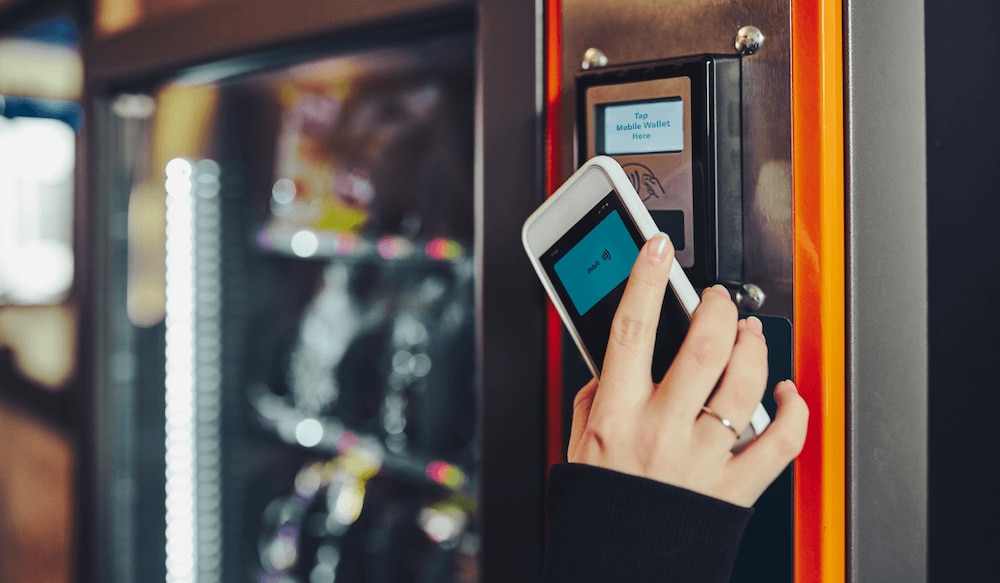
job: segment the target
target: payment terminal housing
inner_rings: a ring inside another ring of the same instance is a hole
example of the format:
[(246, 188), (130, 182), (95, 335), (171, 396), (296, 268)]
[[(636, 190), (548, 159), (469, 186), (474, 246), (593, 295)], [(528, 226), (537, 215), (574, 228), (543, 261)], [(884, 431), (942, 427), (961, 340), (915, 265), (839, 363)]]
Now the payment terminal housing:
[[(759, 67), (759, 61), (748, 64), (741, 56), (704, 53), (575, 71), (575, 154), (577, 167), (594, 155), (608, 155), (619, 161), (658, 226), (673, 239), (677, 260), (697, 288), (721, 283), (738, 292), (765, 268), (783, 269), (783, 252), (770, 256), (760, 251), (769, 245), (757, 239), (763, 233), (759, 205), (785, 192), (779, 185), (761, 181), (760, 157), (770, 160), (783, 152), (777, 148), (763, 149), (757, 139), (773, 139), (780, 126), (760, 126), (760, 107), (743, 109), (744, 82), (759, 90), (761, 77), (743, 79), (744, 67)], [(792, 469), (787, 469), (755, 504), (761, 516), (748, 525), (733, 577), (734, 583), (792, 581)], [(766, 313), (752, 307), (750, 311), (761, 319), (768, 342), (769, 387), (793, 375), (792, 326), (782, 302), (771, 302)], [(567, 386), (581, 386), (588, 381), (586, 371), (569, 356), (562, 375)], [(571, 419), (574, 392), (564, 395), (563, 416)], [(777, 410), (770, 390), (761, 401), (773, 418)], [(783, 279), (767, 280), (768, 291), (782, 292)], [(767, 223), (783, 226), (778, 212)], [(762, 135), (743, 135), (748, 125)], [(757, 183), (743, 184), (745, 175)], [(744, 158), (752, 172), (745, 174)], [(781, 232), (777, 244), (787, 240)]]
[(582, 71), (576, 74), (577, 165), (598, 154), (612, 156), (622, 165), (660, 229), (672, 237), (677, 259), (695, 285), (742, 283), (743, 233), (741, 86), (740, 57), (724, 55), (701, 55), (661, 61), (640, 63)]

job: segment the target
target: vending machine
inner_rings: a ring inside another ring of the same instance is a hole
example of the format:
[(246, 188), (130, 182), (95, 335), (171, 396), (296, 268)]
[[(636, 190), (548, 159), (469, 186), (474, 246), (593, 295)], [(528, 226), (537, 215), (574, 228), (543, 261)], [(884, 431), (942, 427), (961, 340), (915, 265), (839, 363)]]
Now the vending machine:
[(184, 33), (212, 20), (224, 28), (232, 16), (207, 3), (99, 38), (91, 54), (93, 154), (94, 230), (103, 241), (93, 253), (99, 315), (95, 320), (92, 466), (93, 506), (83, 509), (96, 537), (82, 553), (95, 581), (246, 581), (459, 582), (520, 580), (540, 572), (543, 482), (541, 313), (529, 266), (515, 253), (519, 220), (541, 200), (534, 79), (499, 65), (534, 53), (509, 47), (517, 29), (536, 25), (519, 9), (481, 23), (472, 3), (388, 3), (367, 14), (343, 3), (313, 7), (313, 14), (271, 14), (276, 5), (260, 2), (236, 18), (246, 24), (191, 52)]
[(78, 238), (85, 243), (77, 274), (82, 289), (80, 371), (88, 418), (81, 430), (80, 578), (103, 581), (502, 582), (535, 580), (543, 559), (545, 477), (550, 465), (564, 460), (573, 396), (590, 378), (520, 249), (521, 223), (584, 160), (599, 153), (618, 159), (696, 287), (724, 284), (742, 313), (762, 319), (769, 346), (770, 385), (792, 376), (811, 410), (804, 452), (762, 498), (744, 539), (734, 581), (922, 580), (926, 537), (926, 287), (923, 164), (921, 52), (896, 41), (924, 24), (902, 0), (712, 2), (704, 0), (393, 0), (384, 2), (236, 0), (169, 2), (97, 0), (85, 49), (84, 149), (86, 192)]

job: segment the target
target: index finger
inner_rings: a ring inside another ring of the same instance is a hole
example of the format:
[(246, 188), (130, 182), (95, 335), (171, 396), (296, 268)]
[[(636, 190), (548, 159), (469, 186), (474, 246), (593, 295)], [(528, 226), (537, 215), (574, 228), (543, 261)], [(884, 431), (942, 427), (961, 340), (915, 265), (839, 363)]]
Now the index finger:
[(647, 241), (634, 264), (621, 301), (614, 315), (601, 377), (601, 389), (595, 399), (595, 408), (601, 402), (608, 399), (633, 403), (648, 398), (652, 387), (651, 366), (656, 329), (675, 250), (666, 234), (658, 234)]
[[(701, 302), (692, 317), (691, 324), (680, 349), (661, 383), (660, 399), (671, 404), (663, 407), (665, 411), (671, 411), (692, 418), (706, 401), (731, 360), (738, 329), (738, 311), (723, 286), (714, 286), (703, 291)], [(728, 417), (732, 412), (725, 411)]]

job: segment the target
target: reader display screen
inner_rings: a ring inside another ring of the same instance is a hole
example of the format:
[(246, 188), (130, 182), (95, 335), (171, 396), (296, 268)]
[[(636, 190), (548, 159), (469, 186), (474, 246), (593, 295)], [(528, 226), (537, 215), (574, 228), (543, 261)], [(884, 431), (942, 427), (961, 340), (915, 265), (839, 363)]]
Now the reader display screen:
[(679, 96), (661, 99), (605, 104), (596, 106), (596, 149), (598, 154), (616, 155), (682, 152), (684, 144), (684, 102)]

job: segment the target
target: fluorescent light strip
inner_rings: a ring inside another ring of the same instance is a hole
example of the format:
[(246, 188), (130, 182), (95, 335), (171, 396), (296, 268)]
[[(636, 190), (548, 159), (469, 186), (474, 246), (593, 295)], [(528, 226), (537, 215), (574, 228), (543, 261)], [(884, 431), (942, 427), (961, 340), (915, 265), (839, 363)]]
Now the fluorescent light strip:
[(195, 529), (195, 465), (196, 451), (194, 386), (195, 378), (194, 345), (194, 232), (192, 166), (187, 160), (173, 159), (166, 165), (166, 225), (165, 382), (166, 582), (195, 582), (197, 563)]
[(218, 164), (204, 159), (195, 165), (184, 159), (173, 159), (166, 166), (166, 268), (166, 382), (165, 386), (166, 570), (166, 582), (209, 582), (221, 580), (221, 442), (219, 429), (221, 398), (221, 337), (220, 316), (221, 302), (218, 179)]

